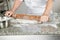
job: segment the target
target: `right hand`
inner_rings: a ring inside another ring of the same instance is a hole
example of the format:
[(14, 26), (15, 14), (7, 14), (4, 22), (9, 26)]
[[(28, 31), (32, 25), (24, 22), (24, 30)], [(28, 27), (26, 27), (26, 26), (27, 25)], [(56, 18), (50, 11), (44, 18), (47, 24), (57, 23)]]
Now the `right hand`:
[(15, 14), (14, 13), (13, 11), (6, 11), (5, 16), (9, 16), (10, 17)]

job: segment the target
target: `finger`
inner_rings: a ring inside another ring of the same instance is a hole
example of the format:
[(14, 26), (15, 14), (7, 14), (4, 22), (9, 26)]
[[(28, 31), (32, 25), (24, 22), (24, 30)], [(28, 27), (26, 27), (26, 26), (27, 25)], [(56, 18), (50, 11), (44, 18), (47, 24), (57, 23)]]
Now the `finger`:
[(9, 13), (6, 13), (5, 16), (8, 16)]
[(5, 16), (7, 16), (7, 12), (5, 12)]
[(47, 22), (48, 20), (49, 19), (45, 19), (44, 21), (43, 19), (43, 22)]
[(11, 16), (15, 18), (16, 16), (16, 14), (14, 14)]
[(10, 12), (6, 12), (5, 15), (8, 16)]
[(8, 17), (9, 15), (9, 18), (12, 14), (9, 13)]
[(49, 20), (47, 18), (43, 18), (45, 19), (41, 18), (41, 22), (47, 22)]

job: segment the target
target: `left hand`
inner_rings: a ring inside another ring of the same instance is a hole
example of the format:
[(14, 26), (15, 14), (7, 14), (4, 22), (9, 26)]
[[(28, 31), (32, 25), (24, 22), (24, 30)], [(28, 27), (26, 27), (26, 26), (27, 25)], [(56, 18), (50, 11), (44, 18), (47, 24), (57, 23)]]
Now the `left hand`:
[(40, 21), (43, 22), (47, 22), (49, 20), (49, 16), (47, 15), (42, 15)]

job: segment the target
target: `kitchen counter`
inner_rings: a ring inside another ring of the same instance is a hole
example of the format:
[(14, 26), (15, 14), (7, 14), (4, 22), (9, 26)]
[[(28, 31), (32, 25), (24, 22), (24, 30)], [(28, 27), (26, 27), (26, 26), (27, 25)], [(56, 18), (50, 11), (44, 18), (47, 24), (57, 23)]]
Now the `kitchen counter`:
[[(0, 29), (0, 35), (36, 35), (45, 34), (43, 35), (48, 34), (46, 35), (51, 34), (60, 34), (60, 18), (59, 20), (60, 16), (58, 16), (58, 19), (55, 19), (49, 22), (40, 24), (34, 23), (23, 23), (22, 24), (21, 19), (14, 19), (9, 22), (11, 22), (9, 27), (8, 28), (4, 28)], [(24, 21), (22, 22), (26, 22), (28, 21)]]
[[(6, 28), (0, 29), (0, 35), (36, 35), (45, 34), (43, 35), (48, 34), (60, 34), (60, 26), (59, 28), (60, 24), (56, 24), (57, 28), (54, 26), (43, 24), (24, 24), (17, 22), (15, 19), (10, 22), (12, 22), (10, 27)], [(54, 23), (53, 25), (55, 25)]]
[(34, 35), (47, 34), (60, 34), (60, 28), (54, 29), (56, 28), (50, 27), (42, 28), (44, 27), (40, 28), (39, 25), (37, 28), (33, 28), (29, 27), (31, 28), (27, 27), (29, 28), (25, 27), (27, 28), (15, 27), (11, 27), (0, 29), (0, 35)]

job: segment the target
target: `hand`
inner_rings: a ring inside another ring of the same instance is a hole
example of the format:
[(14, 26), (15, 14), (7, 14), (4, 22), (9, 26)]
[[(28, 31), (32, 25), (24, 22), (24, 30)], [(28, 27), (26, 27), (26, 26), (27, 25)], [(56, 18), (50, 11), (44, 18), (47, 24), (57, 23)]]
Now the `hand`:
[(12, 11), (6, 11), (5, 16), (9, 16), (9, 17), (13, 15), (15, 13)]
[(42, 15), (40, 21), (43, 22), (47, 22), (49, 20), (49, 16), (47, 15)]

